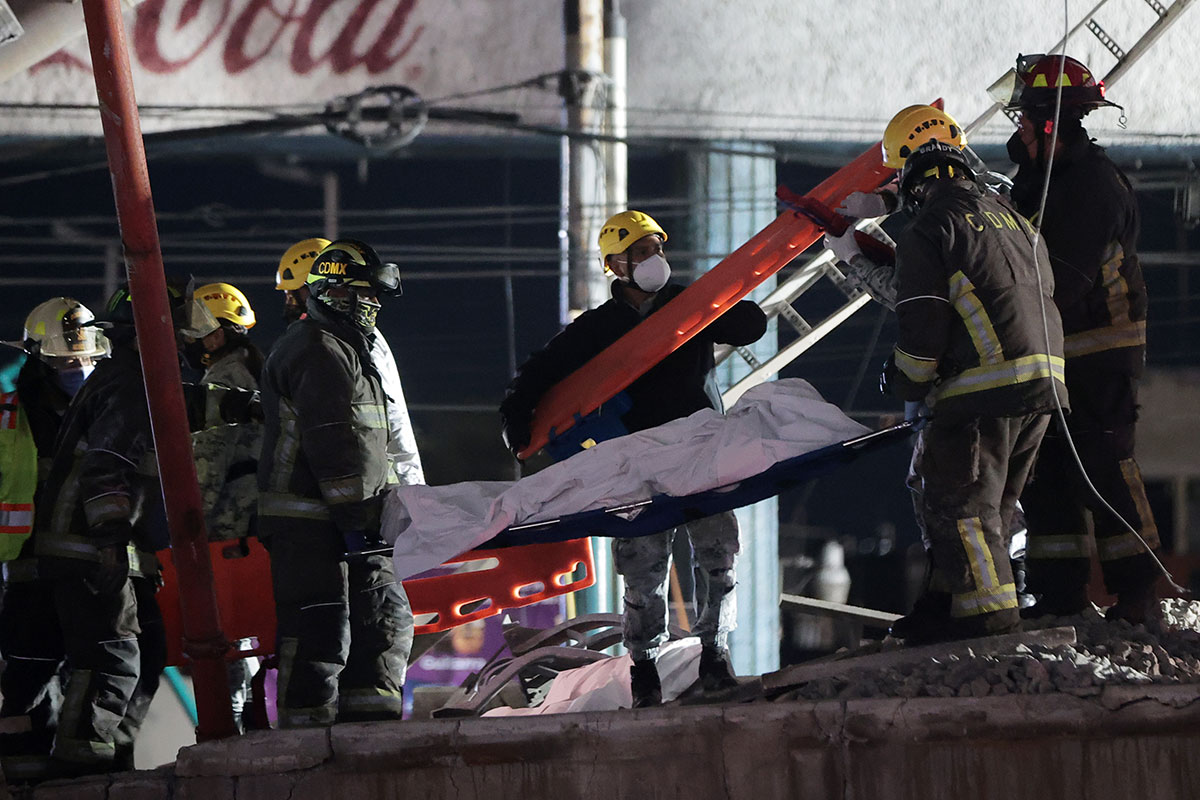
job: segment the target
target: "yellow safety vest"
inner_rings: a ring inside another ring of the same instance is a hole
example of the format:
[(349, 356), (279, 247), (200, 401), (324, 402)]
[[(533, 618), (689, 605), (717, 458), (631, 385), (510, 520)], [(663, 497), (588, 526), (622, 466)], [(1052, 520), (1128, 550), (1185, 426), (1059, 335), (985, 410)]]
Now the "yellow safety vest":
[(12, 561), (18, 557), (23, 545), (32, 533), (34, 510), (33, 503), (37, 482), (37, 450), (26, 415), (20, 407), (16, 392), (0, 395), (0, 562)]

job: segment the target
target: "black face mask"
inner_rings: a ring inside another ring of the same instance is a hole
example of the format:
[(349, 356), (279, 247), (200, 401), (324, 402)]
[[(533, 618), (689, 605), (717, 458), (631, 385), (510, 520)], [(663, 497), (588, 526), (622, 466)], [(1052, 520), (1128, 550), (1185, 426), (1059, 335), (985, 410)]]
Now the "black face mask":
[(201, 370), (205, 369), (205, 357), (207, 353), (202, 340), (197, 339), (189, 342), (185, 342), (182, 349), (183, 355), (188, 365), (194, 369)]
[(1027, 166), (1033, 163), (1026, 146), (1020, 136), (1020, 132), (1016, 131), (1010, 138), (1006, 144), (1007, 153), (1011, 161), (1021, 167)]

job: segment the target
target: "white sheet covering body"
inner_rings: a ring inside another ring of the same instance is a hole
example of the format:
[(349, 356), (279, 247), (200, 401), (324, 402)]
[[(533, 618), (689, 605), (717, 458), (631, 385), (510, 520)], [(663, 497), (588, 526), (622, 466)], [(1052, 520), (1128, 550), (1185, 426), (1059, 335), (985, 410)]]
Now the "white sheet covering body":
[(870, 432), (822, 398), (806, 380), (788, 379), (760, 385), (746, 392), (726, 414), (707, 409), (657, 427), (601, 443), (517, 482), (468, 482), (442, 486), (411, 485), (394, 488), (385, 499), (383, 537), (393, 544), (396, 576), (406, 578), (436, 566), (483, 543), (510, 526), (645, 500), (659, 494), (686, 496), (727, 485), (759, 473), (784, 460)]

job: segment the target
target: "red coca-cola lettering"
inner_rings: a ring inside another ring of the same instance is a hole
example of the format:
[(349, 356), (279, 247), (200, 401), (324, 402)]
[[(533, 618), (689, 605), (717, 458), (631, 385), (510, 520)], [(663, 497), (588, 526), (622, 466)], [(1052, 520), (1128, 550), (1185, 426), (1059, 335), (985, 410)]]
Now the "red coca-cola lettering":
[[(165, 73), (176, 72), (189, 64), (207, 48), (220, 32), (230, 13), (231, 0), (217, 0), (221, 5), (221, 13), (206, 15), (209, 19), (216, 19), (213, 28), (190, 55), (180, 59), (170, 59), (161, 52), (158, 45), (158, 32), (161, 27), (167, 0), (147, 0), (138, 8), (133, 31), (133, 47), (135, 56), (141, 65), (154, 72)], [(174, 30), (180, 31), (202, 17), (199, 13), (199, 4), (205, 0), (187, 0), (177, 15)]]
[[(410, 18), (420, 0), (361, 0), (348, 15), (336, 0), (310, 0), (302, 12), (297, 8), (299, 0), (247, 0), (238, 13), (233, 13), (232, 0), (182, 0), (173, 16), (168, 12), (168, 0), (147, 0), (139, 7), (133, 29), (133, 50), (138, 63), (155, 73), (179, 72), (225, 35), (221, 48), (222, 64), (229, 74), (238, 74), (252, 68), (280, 47), (286, 47), (284, 33), (294, 27), (287, 63), (296, 74), (305, 75), (326, 62), (334, 74), (344, 74), (362, 66), (370, 75), (385, 72), (410, 53), (424, 31), (423, 25), (410, 30)], [(199, 30), (200, 43), (189, 55), (164, 54), (159, 34), (171, 24), (176, 33), (194, 26), (199, 28), (204, 21), (213, 27), (208, 31)], [(260, 35), (271, 24), (274, 28), (255, 52), (247, 52), (250, 35), (257, 30)], [(325, 52), (313, 53), (315, 39), (327, 40), (331, 30), (337, 30)], [(201, 13), (200, 6), (205, 3), (219, 3), (219, 11)], [(372, 22), (384, 13), (388, 15), (380, 27)], [(389, 3), (395, 3), (390, 13), (384, 11)]]
[[(293, 14), (297, 0), (291, 0), (286, 12), (282, 13), (276, 10), (274, 0), (250, 0), (250, 2), (235, 19), (231, 26), (231, 31), (223, 49), (223, 63), (228, 74), (237, 74), (247, 69), (269, 54), (286, 30), (288, 23), (294, 19)], [(247, 39), (258, 19), (265, 12), (278, 23), (273, 34), (259, 52), (252, 54), (246, 52)]]

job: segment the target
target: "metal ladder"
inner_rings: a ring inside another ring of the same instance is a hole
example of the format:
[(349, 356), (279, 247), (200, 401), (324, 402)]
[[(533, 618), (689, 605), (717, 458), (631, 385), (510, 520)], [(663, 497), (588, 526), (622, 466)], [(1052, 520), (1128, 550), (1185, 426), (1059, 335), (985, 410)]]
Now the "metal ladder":
[[(725, 406), (729, 407), (747, 390), (771, 378), (869, 302), (869, 295), (849, 283), (837, 266), (833, 252), (823, 249), (806, 261), (759, 304), (769, 319), (781, 318), (789, 323), (799, 336), (767, 359), (756, 357), (748, 347), (718, 346), (715, 352), (716, 362), (720, 363), (735, 353), (749, 365), (750, 371), (722, 394)], [(1078, 33), (1085, 30), (1094, 36), (1115, 59), (1115, 63), (1103, 77), (1105, 85), (1110, 86), (1124, 75), (1128, 70), (1187, 8), (1194, 0), (1177, 0), (1168, 7), (1158, 0), (1142, 0), (1154, 15), (1154, 19), (1134, 44), (1127, 49), (1121, 47), (1097, 20), (1097, 15), (1113, 0), (1102, 0), (1047, 52), (1054, 53)], [(825, 278), (845, 296), (846, 302), (815, 323), (806, 319), (796, 307), (797, 300)], [(997, 113), (1003, 111), (1004, 103), (995, 102), (965, 128), (968, 135), (978, 131)], [(857, 226), (868, 231), (877, 224), (873, 220), (863, 220)], [(1013, 69), (994, 83), (993, 88), (1013, 78)], [(1015, 123), (1015, 113), (1009, 116)]]

